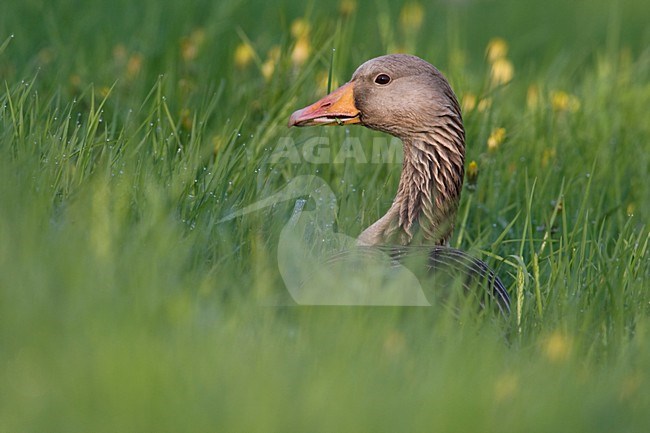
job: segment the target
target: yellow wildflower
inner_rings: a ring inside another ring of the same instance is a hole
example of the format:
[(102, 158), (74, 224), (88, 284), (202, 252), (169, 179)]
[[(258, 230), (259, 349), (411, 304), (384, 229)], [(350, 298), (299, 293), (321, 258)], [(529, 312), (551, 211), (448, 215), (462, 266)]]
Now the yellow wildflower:
[(403, 30), (414, 32), (418, 31), (423, 23), (424, 15), (424, 9), (420, 3), (416, 2), (411, 2), (404, 5), (400, 13), (400, 24)]
[(463, 95), (461, 104), (463, 112), (469, 112), (475, 109), (477, 104), (477, 100), (476, 96), (472, 93), (467, 93)]
[(266, 60), (262, 65), (261, 70), (263, 77), (267, 80), (269, 80), (272, 76), (275, 69), (275, 63), (271, 60)]
[(508, 59), (504, 58), (500, 58), (495, 60), (492, 64), (491, 69), (491, 82), (492, 86), (500, 85), (505, 84), (511, 81), (513, 77), (514, 73), (514, 68), (512, 63)]
[(487, 45), (486, 52), (487, 58), (490, 63), (493, 63), (498, 60), (506, 58), (508, 51), (508, 45), (506, 41), (502, 38), (497, 37), (490, 40)]
[(489, 98), (484, 98), (480, 99), (477, 106), (477, 110), (480, 112), (483, 112), (487, 110), (491, 107), (492, 102), (491, 98), (487, 97)]
[(468, 165), (466, 173), (468, 191), (471, 192), (475, 190), (479, 173), (479, 169), (478, 165), (476, 161), (471, 161)]
[(506, 135), (506, 128), (501, 127), (492, 131), (487, 141), (487, 145), (489, 150), (496, 150), (504, 140)]
[(310, 24), (306, 20), (302, 18), (298, 18), (292, 22), (291, 29), (291, 33), (294, 38), (297, 39), (308, 36), (310, 31)]
[(556, 363), (565, 361), (570, 357), (572, 342), (570, 338), (563, 333), (557, 331), (547, 337), (543, 343), (542, 349), (544, 354), (548, 359), (550, 361)]
[(135, 78), (139, 73), (142, 67), (143, 60), (143, 56), (139, 53), (135, 53), (130, 56), (128, 60), (126, 69), (127, 77), (131, 79)]
[(626, 210), (626, 214), (629, 216), (633, 216), (636, 208), (636, 206), (634, 202), (631, 202), (627, 205)]
[(189, 37), (186, 37), (181, 40), (181, 53), (182, 57), (185, 61), (189, 61), (193, 60), (197, 57), (201, 47), (205, 39), (205, 33), (203, 29), (197, 29), (191, 33)]
[(309, 56), (311, 49), (309, 41), (307, 37), (300, 37), (296, 42), (291, 54), (291, 58), (292, 62), (295, 66), (299, 66), (305, 63)]
[(528, 109), (532, 110), (536, 109), (539, 105), (539, 89), (537, 85), (530, 85), (528, 88), (527, 93), (526, 102)]
[(308, 59), (311, 49), (309, 37), (311, 26), (304, 18), (299, 18), (294, 20), (291, 26), (291, 31), (292, 37), (297, 40), (291, 53), (291, 57), (292, 63), (296, 66), (300, 66)]
[(563, 91), (556, 91), (551, 93), (551, 100), (552, 106), (555, 111), (564, 111), (577, 112), (580, 108), (580, 102), (578, 98), (574, 95), (567, 93)]
[(198, 47), (189, 40), (190, 39), (186, 39), (181, 42), (181, 54), (184, 61), (190, 61), (196, 58), (198, 54)]
[(479, 169), (478, 166), (477, 162), (473, 160), (469, 163), (467, 171), (467, 175), (470, 180), (475, 180), (478, 176)]
[(552, 92), (551, 97), (553, 109), (557, 111), (562, 111), (566, 110), (568, 106), (569, 96), (566, 92), (558, 91), (556, 92)]
[(236, 47), (234, 55), (234, 60), (236, 67), (242, 69), (250, 64), (254, 57), (254, 51), (252, 47), (247, 42), (242, 42)]
[(341, 0), (339, 4), (339, 12), (342, 16), (346, 17), (351, 15), (355, 12), (357, 8), (357, 4), (356, 0)]
[(99, 90), (99, 95), (103, 98), (107, 98), (111, 91), (111, 88), (107, 86), (102, 86)]
[(268, 52), (266, 61), (262, 65), (261, 71), (263, 76), (266, 80), (270, 79), (274, 73), (276, 64), (279, 59), (281, 50), (279, 46), (274, 46)]

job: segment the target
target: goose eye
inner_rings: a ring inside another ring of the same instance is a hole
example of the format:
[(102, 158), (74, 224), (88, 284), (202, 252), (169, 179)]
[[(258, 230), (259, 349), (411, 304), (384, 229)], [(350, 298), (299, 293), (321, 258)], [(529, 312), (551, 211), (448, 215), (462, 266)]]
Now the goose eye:
[(375, 78), (374, 82), (381, 85), (385, 85), (388, 84), (391, 80), (391, 78), (386, 74), (380, 74)]

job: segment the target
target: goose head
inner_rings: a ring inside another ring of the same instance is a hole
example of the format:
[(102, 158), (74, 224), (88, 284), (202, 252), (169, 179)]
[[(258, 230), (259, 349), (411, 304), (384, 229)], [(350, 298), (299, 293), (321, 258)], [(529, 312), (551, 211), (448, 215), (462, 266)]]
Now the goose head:
[(446, 116), (460, 116), (459, 104), (445, 77), (431, 64), (415, 56), (404, 54), (394, 54), (371, 59), (360, 66), (355, 72), (349, 82), (315, 103), (293, 113), (289, 121), (289, 127), (294, 126), (337, 125), (358, 124), (400, 137), (416, 134), (428, 127), (435, 127)]

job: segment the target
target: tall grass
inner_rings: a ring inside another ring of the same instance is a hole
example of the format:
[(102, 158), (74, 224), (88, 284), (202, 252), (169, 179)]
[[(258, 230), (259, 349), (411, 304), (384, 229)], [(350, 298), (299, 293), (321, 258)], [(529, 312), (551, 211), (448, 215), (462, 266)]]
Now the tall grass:
[[(649, 170), (650, 166), (650, 56), (645, 1), (605, 2), (436, 2), (430, 5), (364, 1), (325, 5), (300, 2), (57, 1), (53, 2), (3, 2), (0, 25), (0, 431), (643, 431), (648, 430), (650, 350)], [(272, 158), (280, 140), (289, 138), (299, 146), (315, 136), (327, 138), (335, 155), (347, 136), (368, 144), (381, 135), (361, 128), (285, 129), (288, 115), (349, 78), (356, 65), (372, 56), (405, 49), (436, 64), (446, 73), (464, 104), (469, 160), (477, 163), (479, 174), (475, 191), (465, 188), (455, 243), (486, 258), (508, 285), (514, 308), (509, 322), (446, 315), (429, 309), (268, 307), (268, 299), (289, 298), (276, 266), (278, 234), (291, 215), (291, 201), (223, 223), (224, 216), (273, 193), (299, 174), (319, 175), (329, 183), (339, 200), (337, 229), (354, 237), (389, 207), (399, 176), (399, 163), (363, 164), (353, 159), (319, 164)], [(484, 48), (495, 37), (502, 37), (510, 50), (502, 57), (515, 68), (510, 82), (496, 82)]]

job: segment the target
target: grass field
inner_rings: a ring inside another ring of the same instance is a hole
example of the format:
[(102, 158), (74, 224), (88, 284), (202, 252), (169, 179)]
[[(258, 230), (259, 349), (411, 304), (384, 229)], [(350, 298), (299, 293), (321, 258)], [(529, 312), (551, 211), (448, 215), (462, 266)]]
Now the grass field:
[[(650, 432), (650, 119), (650, 33), (648, 0), (533, 1), (439, 1), (402, 4), (383, 0), (330, 2), (195, 1), (3, 0), (0, 13), (0, 432), (259, 431), (390, 432)], [(453, 245), (477, 253), (496, 269), (510, 290), (513, 311), (508, 321), (456, 317), (424, 308), (269, 308), (266, 300), (286, 296), (276, 257), (279, 232), (291, 216), (292, 201), (221, 223), (222, 218), (277, 191), (300, 174), (321, 176), (338, 196), (337, 230), (354, 237), (389, 208), (399, 177), (399, 163), (334, 157), (348, 135), (369, 144), (383, 135), (359, 127), (286, 129), (287, 116), (347, 80), (361, 61), (396, 50), (410, 52), (435, 64), (447, 75), (463, 104), (469, 160), (480, 170), (475, 191), (465, 189)], [(279, 143), (290, 138), (297, 146), (316, 136), (327, 138), (331, 156), (317, 162), (273, 157)]]

